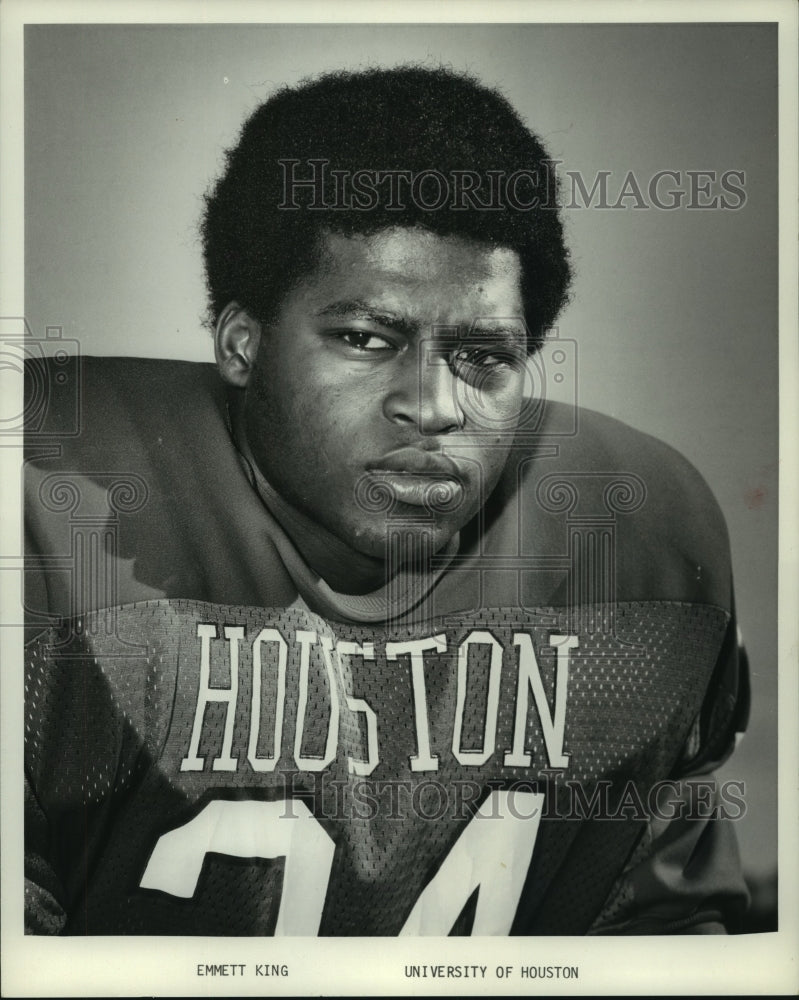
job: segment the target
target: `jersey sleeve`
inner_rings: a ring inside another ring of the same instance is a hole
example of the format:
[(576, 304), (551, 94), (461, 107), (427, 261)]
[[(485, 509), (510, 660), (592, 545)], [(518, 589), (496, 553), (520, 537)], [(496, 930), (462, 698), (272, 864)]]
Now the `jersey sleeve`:
[(734, 825), (745, 809), (740, 787), (730, 790), (718, 782), (714, 772), (730, 755), (747, 724), (750, 700), (747, 659), (733, 618), (728, 627), (721, 653), (704, 701), (673, 773), (654, 798), (660, 807), (652, 815), (589, 933), (600, 935), (725, 933), (740, 921), (750, 900), (742, 872)]
[(49, 850), (48, 846), (49, 838), (47, 820), (26, 776), (25, 781), (25, 876), (24, 930), (26, 934), (60, 934), (66, 925), (66, 912), (62, 904), (63, 892), (57, 876), (48, 860)]

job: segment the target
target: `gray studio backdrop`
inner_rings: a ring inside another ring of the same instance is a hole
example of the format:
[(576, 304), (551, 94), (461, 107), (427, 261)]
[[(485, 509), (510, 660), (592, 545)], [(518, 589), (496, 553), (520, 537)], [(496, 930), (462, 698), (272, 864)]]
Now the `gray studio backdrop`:
[[(565, 214), (576, 272), (573, 300), (560, 320), (559, 335), (577, 342), (577, 368), (564, 383), (546, 387), (658, 436), (681, 450), (704, 474), (725, 511), (731, 533), (739, 617), (751, 655), (754, 703), (749, 733), (723, 776), (745, 781), (747, 813), (738, 824), (746, 870), (762, 878), (776, 866), (777, 351), (776, 26), (765, 25), (677, 25), (27, 26), (25, 38), (26, 162), (26, 317), (36, 338), (55, 325), (86, 353), (212, 360), (211, 334), (202, 324), (205, 305), (197, 227), (203, 196), (247, 112), (278, 86), (324, 70), (417, 61), (467, 69), (500, 88), (544, 139), (552, 155), (590, 187), (606, 171), (606, 209), (598, 189), (590, 208), (569, 175), (563, 176), (576, 195)], [(648, 185), (661, 170), (675, 172), (662, 178), (654, 203)], [(669, 189), (684, 191), (682, 207), (668, 209)], [(726, 209), (718, 203), (720, 175), (727, 174)], [(716, 171), (716, 182), (688, 175), (688, 171)]]

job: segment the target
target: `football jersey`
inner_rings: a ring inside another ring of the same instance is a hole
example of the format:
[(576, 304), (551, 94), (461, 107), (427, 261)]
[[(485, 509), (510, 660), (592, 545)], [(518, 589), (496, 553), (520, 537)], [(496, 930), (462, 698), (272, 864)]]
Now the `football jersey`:
[[(745, 722), (748, 686), (736, 638), (727, 537), (721, 514), (700, 475), (670, 448), (605, 416), (549, 403), (532, 405), (517, 433), (501, 480), (476, 518), (424, 565), (407, 565), (374, 594), (338, 594), (311, 570), (264, 502), (264, 483), (234, 440), (231, 417), (241, 392), (225, 387), (213, 366), (167, 361), (86, 358), (59, 366), (37, 362), (27, 374), (31, 398), (26, 464), (26, 925), (29, 932), (86, 934), (311, 935), (659, 933), (718, 927), (738, 913), (746, 897), (730, 822), (741, 802), (723, 800), (710, 775)], [(388, 510), (388, 545), (401, 554), (424, 527)]]

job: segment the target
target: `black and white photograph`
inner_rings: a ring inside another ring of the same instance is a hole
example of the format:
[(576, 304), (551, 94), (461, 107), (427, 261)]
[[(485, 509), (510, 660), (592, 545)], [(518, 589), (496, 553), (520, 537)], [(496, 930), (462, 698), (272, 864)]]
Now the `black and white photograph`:
[(9, 3), (3, 13), (2, 394), (2, 887), (4, 996), (181, 995), (795, 993), (797, 983), (796, 270), (796, 8), (790, 4), (616, 4), (354, 4), (337, 12), (317, 3), (45, 3)]

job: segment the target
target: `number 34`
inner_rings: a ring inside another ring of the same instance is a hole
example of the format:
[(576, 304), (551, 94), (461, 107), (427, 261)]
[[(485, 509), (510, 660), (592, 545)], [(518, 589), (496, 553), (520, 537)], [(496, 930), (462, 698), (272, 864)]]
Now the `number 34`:
[[(189, 822), (162, 836), (156, 844), (139, 885), (188, 899), (194, 895), (206, 853), (212, 852), (242, 858), (285, 859), (281, 898), (275, 935), (309, 936), (318, 935), (336, 845), (302, 801), (293, 800), (290, 814), (284, 802), (215, 800)], [(399, 934), (404, 935), (447, 935), (473, 891), (479, 889), (472, 931), (474, 935), (507, 935), (510, 929), (533, 852), (540, 820), (543, 793), (495, 790), (483, 803), (461, 833), (433, 879), (423, 889)]]

